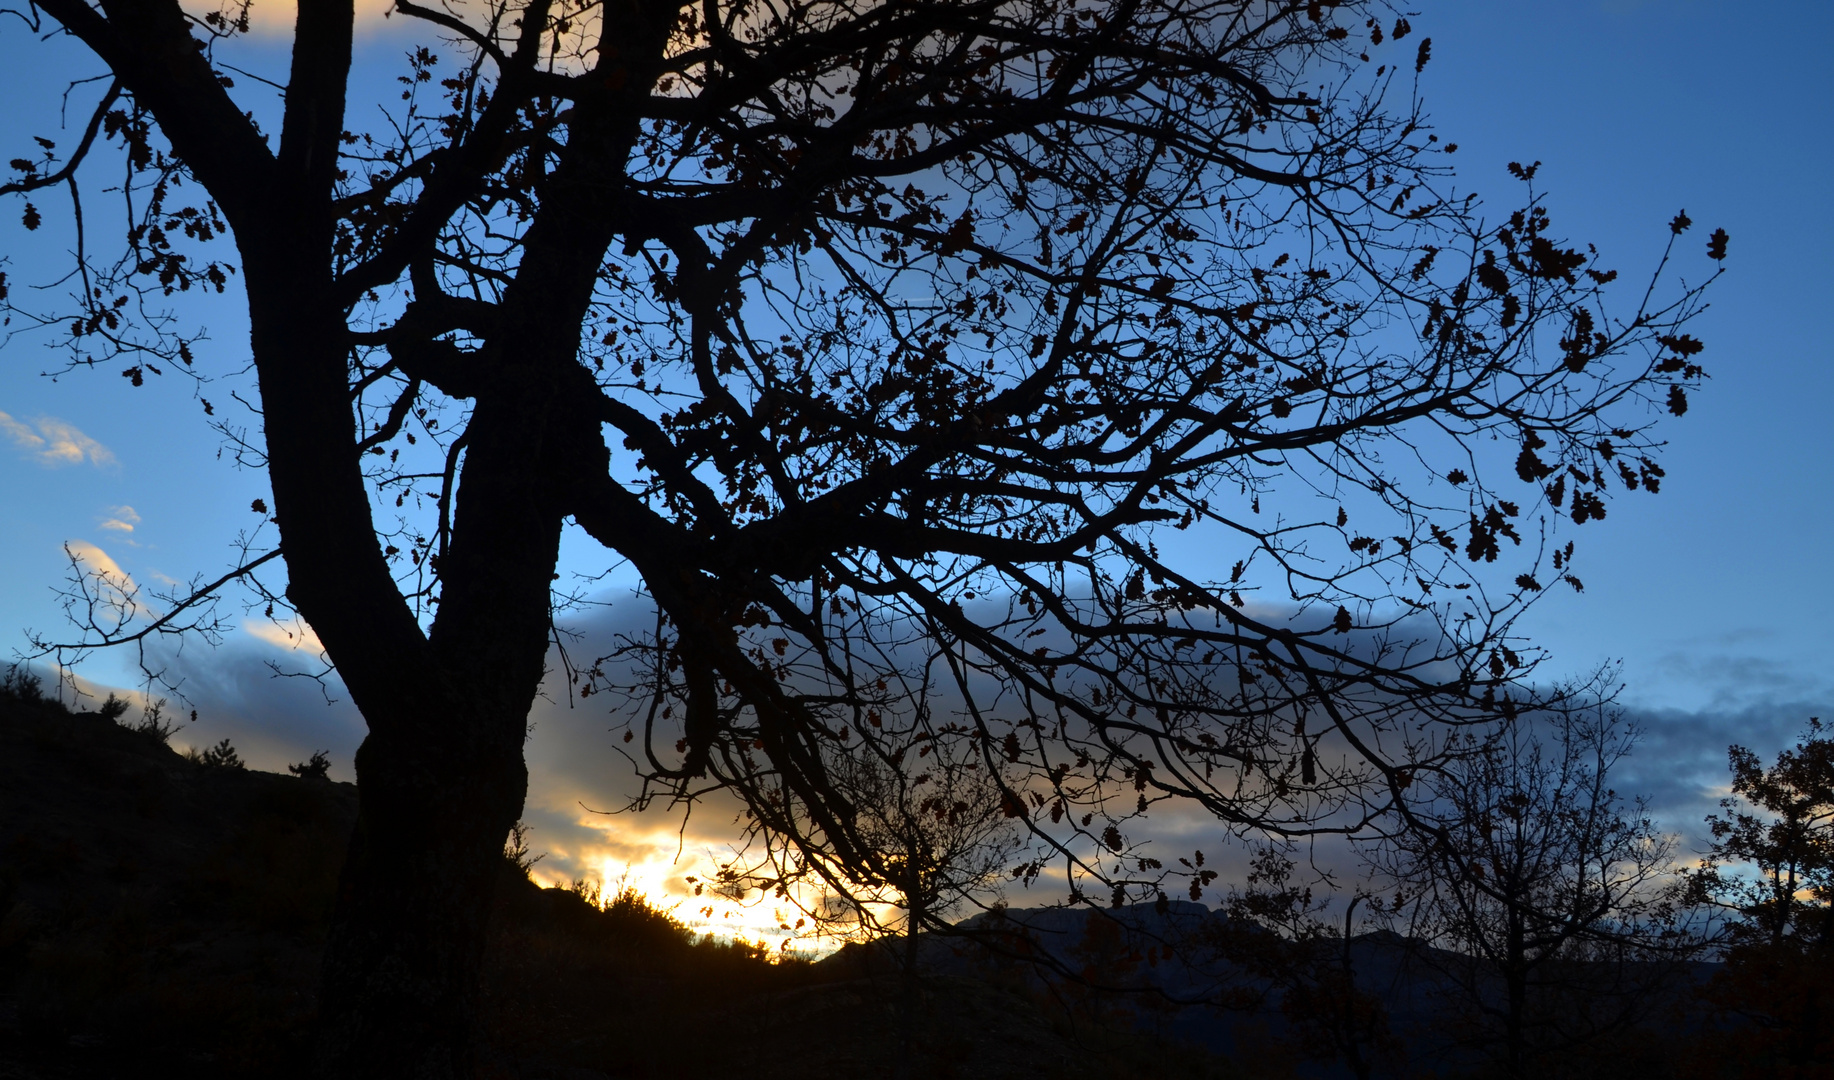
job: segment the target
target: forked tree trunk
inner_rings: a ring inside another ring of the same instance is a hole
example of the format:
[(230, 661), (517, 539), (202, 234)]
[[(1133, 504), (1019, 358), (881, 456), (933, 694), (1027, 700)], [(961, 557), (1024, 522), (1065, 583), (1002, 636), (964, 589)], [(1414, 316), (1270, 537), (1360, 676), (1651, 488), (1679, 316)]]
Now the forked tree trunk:
[[(358, 755), (359, 817), (333, 915), (320, 996), (321, 1068), (326, 1077), (446, 1080), (468, 1076), (492, 889), (505, 836), (520, 814), (527, 786), (522, 750), (527, 715), (540, 682), (551, 623), (550, 589), (561, 527), (581, 476), (604, 482), (609, 459), (593, 403), (600, 391), (576, 355), (603, 252), (620, 229), (617, 201), (639, 114), (678, 11), (676, 4), (614, 3), (605, 15), (620, 45), (597, 59), (608, 94), (579, 104), (564, 155), (544, 187), (543, 210), (523, 237), (523, 262), (496, 307), (501, 321), (470, 385), (433, 383), (453, 397), (474, 399), (450, 545), (439, 568), (439, 616), (428, 631), (398, 589), (373, 521), (350, 382), (348, 310), (359, 296), (335, 282), (336, 191), (354, 21), (353, 0), (301, 0), (278, 147), (260, 133), (230, 98), (175, 2), (44, 0), (41, 6), (104, 59), (225, 214), (241, 256), (274, 509), (288, 574), (288, 598), (318, 635), (370, 731)], [(523, 36), (539, 43), (542, 4)], [(432, 259), (429, 233), (411, 257)], [(408, 271), (404, 261), (374, 282)]]
[(441, 572), (441, 615), (429, 635), (403, 602), (376, 542), (347, 391), (342, 313), (329, 298), (322, 275), (256, 240), (243, 240), (254, 346), (262, 391), (269, 470), (289, 575), (288, 596), (322, 640), (370, 730), (357, 758), (360, 814), (340, 883), (323, 966), (319, 1006), (321, 1075), (340, 1078), (461, 1078), (471, 1075), (479, 976), (504, 837), (520, 815), (527, 787), (522, 752), (528, 712), (541, 679), (549, 622), (549, 589), (561, 522), (551, 486), (538, 479), (564, 440), (517, 437), (548, 426), (539, 408), (554, 396), (537, 391), (509, 406), (478, 409), (451, 548)]

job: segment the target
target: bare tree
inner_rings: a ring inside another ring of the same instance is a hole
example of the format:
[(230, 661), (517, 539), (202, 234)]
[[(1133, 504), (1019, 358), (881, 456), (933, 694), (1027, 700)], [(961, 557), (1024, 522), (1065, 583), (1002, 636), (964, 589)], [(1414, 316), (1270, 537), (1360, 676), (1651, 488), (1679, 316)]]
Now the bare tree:
[[(857, 927), (869, 933), (886, 930), (874, 909), (887, 903), (903, 910), (901, 966), (901, 1035), (906, 1055), (916, 1048), (924, 933), (951, 930), (947, 918), (969, 904), (984, 909), (993, 898), (1024, 837), (1003, 807), (1007, 798), (983, 767), (966, 728), (950, 725), (934, 735), (919, 732), (913, 742), (894, 747), (886, 760), (869, 753), (834, 755), (828, 767), (827, 782), (856, 808), (856, 827), (884, 876), (861, 875), (837, 892), (824, 893), (842, 898)], [(755, 839), (770, 853), (778, 875), (762, 884), (793, 883), (810, 864), (769, 830), (758, 830)], [(898, 1073), (908, 1075), (911, 1066), (906, 1056)]]
[[(846, 894), (860, 922), (870, 922), (873, 900), (902, 908), (907, 967), (915, 969), (917, 936), (924, 930), (946, 926), (943, 920), (966, 904), (986, 905), (1021, 845), (1012, 817), (1003, 811), (1005, 797), (969, 748), (967, 752), (947, 733), (903, 748), (902, 761), (897, 748), (885, 762), (869, 755), (838, 757), (831, 766), (829, 781), (858, 807), (858, 829), (885, 866), (884, 879), (859, 881)], [(767, 844), (781, 837), (758, 838)]]
[[(1520, 209), (1491, 215), (1454, 183), (1411, 81), (1428, 65), (1431, 44), (1383, 0), (396, 0), (395, 15), (418, 21), (398, 100), (352, 101), (352, 0), (301, 0), (288, 71), (248, 74), (249, 6), (193, 16), (177, 0), (39, 0), (9, 11), (55, 55), (101, 76), (71, 88), (88, 109), (74, 148), (49, 138), (1, 189), (42, 220), (36, 200), (68, 195), (78, 265), (65, 307), (10, 308), (14, 330), (54, 334), (73, 364), (119, 367), (135, 383), (184, 375), (271, 488), (280, 559), (255, 544), (244, 563), (118, 625), (100, 624), (76, 648), (197, 624), (215, 587), (279, 572), (259, 602), (304, 617), (370, 729), (357, 759), (361, 812), (332, 925), (320, 1006), (332, 1076), (464, 1075), (489, 888), (525, 794), (523, 736), (560, 605), (554, 574), (563, 529), (574, 526), (635, 569), (662, 616), (639, 756), (655, 794), (690, 799), (710, 785), (737, 792), (761, 826), (835, 881), (888, 879), (859, 804), (833, 782), (836, 746), (889, 762), (895, 748), (870, 724), (912, 674), (898, 641), (927, 641), (963, 699), (955, 716), (997, 766), (1003, 802), (1052, 853), (1075, 896), (1158, 895), (1169, 871), (1135, 848), (1156, 801), (1191, 799), (1236, 830), (1352, 829), (1388, 807), (1448, 730), (1493, 722), (1524, 698), (1513, 686), (1539, 655), (1512, 635), (1514, 620), (1546, 585), (1580, 581), (1554, 533), (1604, 517), (1611, 485), (1654, 491), (1662, 477), (1652, 423), (1699, 383), (1698, 341), (1683, 332), (1703, 285), (1651, 281), (1622, 310), (1604, 307), (1614, 274), (1584, 245), (1568, 245), (1522, 165)], [(252, 415), (201, 396), (224, 376), (181, 332), (168, 296), (239, 285), (250, 321)], [(98, 257), (93, 206), (80, 201), (94, 165), (125, 206), (119, 258)], [(9, 101), (53, 89), (29, 81), (49, 67), (7, 74)]]
[(1438, 974), (1450, 977), (1456, 1000), (1448, 1003), (1448, 1024), (1457, 1050), (1476, 1053), (1508, 1077), (1586, 1075), (1606, 1067), (1612, 1042), (1677, 1000), (1679, 965), (1706, 945), (1681, 901), (1673, 837), (1660, 832), (1640, 800), (1628, 800), (1610, 786), (1610, 774), (1634, 748), (1639, 731), (1612, 709), (1601, 707), (1522, 719), (1477, 746), (1474, 753), (1418, 778), (1413, 827), (1369, 851), (1377, 880), (1396, 891), (1386, 914), (1413, 939), (1448, 951)]

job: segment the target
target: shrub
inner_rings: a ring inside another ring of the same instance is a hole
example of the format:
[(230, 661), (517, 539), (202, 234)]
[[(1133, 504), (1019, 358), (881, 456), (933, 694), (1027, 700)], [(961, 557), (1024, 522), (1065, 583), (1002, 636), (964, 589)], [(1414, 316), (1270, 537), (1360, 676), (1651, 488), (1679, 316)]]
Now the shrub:
[[(167, 703), (163, 698), (146, 706), (139, 721), (124, 724), (119, 718), (127, 711), (128, 703), (111, 693), (99, 711), (101, 715), (115, 721), (131, 731), (165, 745), (181, 726), (181, 722), (165, 720), (164, 709)], [(191, 718), (194, 722), (196, 715), (194, 711)]]
[(289, 772), (302, 779), (313, 780), (328, 780), (329, 760), (327, 751), (315, 751), (306, 762), (290, 764), (287, 767)]
[(0, 699), (8, 699), (19, 704), (36, 705), (44, 701), (41, 677), (29, 669), (16, 664), (9, 665), (4, 675), (0, 675)]
[(187, 751), (186, 758), (195, 763), (209, 767), (218, 768), (245, 769), (245, 765), (227, 737), (217, 744), (201, 752), (194, 748)]
[[(546, 853), (532, 854), (527, 839), (532, 827), (519, 820), (511, 829), (506, 839), (503, 853), (506, 860), (511, 863), (522, 877), (528, 878), (533, 865), (545, 857)], [(575, 891), (579, 892), (584, 886), (584, 881), (575, 881)]]

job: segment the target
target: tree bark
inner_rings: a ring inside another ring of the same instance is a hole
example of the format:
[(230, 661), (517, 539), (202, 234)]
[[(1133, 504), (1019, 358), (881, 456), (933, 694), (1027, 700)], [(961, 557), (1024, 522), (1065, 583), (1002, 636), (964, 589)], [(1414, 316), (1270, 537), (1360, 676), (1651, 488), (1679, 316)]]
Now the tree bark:
[(1506, 1074), (1514, 1080), (1525, 1078), (1526, 1040), (1525, 1024), (1527, 1003), (1527, 959), (1521, 913), (1512, 905), (1507, 917), (1506, 965), (1505, 969), (1506, 999), (1505, 1058)]
[(322, 640), (370, 730), (357, 756), (360, 814), (333, 912), (321, 986), (321, 1069), (337, 1077), (450, 1077), (467, 1075), (490, 894), (504, 836), (520, 814), (526, 785), (521, 749), (528, 708), (540, 678), (547, 610), (547, 585), (560, 523), (556, 514), (521, 520), (521, 550), (506, 555), (490, 578), (462, 588), (467, 621), (487, 627), (454, 650), (428, 639), (402, 600), (376, 543), (345, 380), (343, 318), (322, 265), (286, 254), (296, 230), (276, 226), (241, 240), (274, 501), (289, 573), (288, 597)]

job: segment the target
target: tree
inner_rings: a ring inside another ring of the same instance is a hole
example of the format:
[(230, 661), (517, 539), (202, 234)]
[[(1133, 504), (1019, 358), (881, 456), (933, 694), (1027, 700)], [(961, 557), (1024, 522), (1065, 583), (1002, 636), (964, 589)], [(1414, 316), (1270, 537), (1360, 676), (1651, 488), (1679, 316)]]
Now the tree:
[[(928, 738), (920, 727), (885, 760), (870, 754), (831, 754), (826, 782), (855, 809), (854, 828), (884, 864), (884, 876), (870, 874), (823, 895), (836, 898), (858, 930), (883, 929), (875, 907), (889, 902), (904, 910), (901, 964), (900, 1036), (905, 1056), (898, 1074), (909, 1075), (911, 1053), (916, 1049), (922, 933), (946, 928), (948, 915), (968, 903), (984, 906), (1021, 844), (1013, 820), (1001, 812), (1003, 795), (997, 782), (987, 776), (962, 729), (953, 729)], [(757, 830), (771, 873), (758, 885), (772, 890), (805, 876), (796, 851), (783, 849), (781, 837)]]
[(304, 780), (326, 780), (329, 775), (330, 762), (327, 751), (314, 751), (306, 761), (287, 765), (289, 773)]
[(1480, 1054), (1507, 1077), (1586, 1075), (1611, 1067), (1610, 1045), (1677, 999), (1676, 965), (1702, 948), (1671, 875), (1674, 841), (1657, 830), (1640, 801), (1628, 801), (1609, 785), (1611, 772), (1633, 749), (1639, 731), (1602, 705), (1592, 710), (1523, 718), (1487, 740), (1476, 753), (1422, 778), (1416, 811), (1427, 823), (1371, 850), (1375, 876), (1401, 895), (1388, 908), (1412, 935), (1457, 957), (1442, 966), (1455, 988), (1453, 1041), (1462, 1051)]
[[(982, 771), (978, 759), (963, 751), (966, 732), (952, 732), (894, 749), (890, 761), (863, 755), (836, 755), (829, 766), (828, 781), (856, 810), (856, 825), (863, 839), (886, 860), (887, 877), (850, 882), (836, 897), (845, 904), (853, 921), (866, 928), (878, 923), (874, 905), (889, 903), (904, 910), (905, 965), (915, 971), (918, 933), (947, 926), (943, 919), (966, 903), (981, 902), (1001, 879), (1020, 845), (1013, 820), (1002, 812), (1003, 793)], [(783, 838), (760, 834), (772, 870), (760, 884), (771, 889), (801, 877), (795, 859), (799, 852), (775, 847)]]
[[(832, 881), (898, 878), (829, 772), (836, 746), (890, 759), (871, 717), (894, 712), (919, 640), (961, 697), (958, 713), (1012, 814), (1060, 861), (1074, 895), (1158, 895), (1170, 875), (1126, 836), (1158, 800), (1182, 796), (1244, 831), (1346, 830), (1386, 809), (1415, 767), (1442, 757), (1437, 725), (1486, 723), (1516, 707), (1537, 657), (1510, 629), (1546, 581), (1580, 582), (1552, 530), (1605, 517), (1608, 486), (1658, 488), (1656, 414), (1685, 412), (1701, 345), (1681, 330), (1702, 303), (1699, 282), (1605, 309), (1612, 272), (1560, 238), (1525, 166), (1522, 208), (1494, 220), (1451, 184), (1448, 154), (1407, 89), (1431, 50), (1383, 0), (888, 0), (528, 1), (392, 8), (424, 31), (384, 112), (353, 108), (351, 0), (301, 0), (288, 72), (246, 77), (247, 4), (192, 17), (174, 0), (41, 0), (12, 14), (105, 74), (72, 90), (91, 110), (75, 146), (14, 161), (26, 227), (44, 220), (33, 199), (69, 194), (79, 273), (67, 308), (10, 309), (15, 329), (55, 333), (73, 365), (116, 365), (131, 381), (214, 376), (163, 297), (240, 285), (250, 321), (255, 433), (220, 418), (231, 447), (269, 477), (279, 544), (185, 594), (121, 606), (72, 645), (83, 648), (210, 626), (209, 600), (234, 581), (309, 622), (370, 729), (356, 760), (362, 802), (324, 964), (322, 1066), (334, 1076), (463, 1075), (490, 885), (526, 792), (521, 747), (555, 624), (557, 551), (569, 523), (637, 570), (659, 614), (640, 759), (656, 794), (687, 799), (722, 786)], [(97, 259), (80, 185), (113, 154), (129, 216), (119, 260)]]
[[(1713, 840), (1701, 867), (1690, 876), (1697, 898), (1731, 910), (1740, 918), (1735, 936), (1775, 945), (1834, 937), (1834, 742), (1818, 718), (1811, 718), (1794, 748), (1780, 752), (1773, 767), (1765, 769), (1756, 753), (1735, 743), (1728, 750), (1732, 794), (1720, 801), (1725, 814), (1707, 818)], [(1729, 867), (1744, 867), (1757, 871), (1753, 875), (1727, 874)]]
[[(1368, 1080), (1378, 1071), (1397, 1074), (1405, 1069), (1404, 1046), (1391, 1030), (1382, 991), (1359, 986), (1354, 952), (1358, 906), (1367, 903), (1378, 923), (1385, 914), (1386, 898), (1358, 891), (1345, 902), (1341, 929), (1325, 917), (1331, 897), (1315, 897), (1313, 888), (1295, 877), (1297, 865), (1286, 852), (1265, 847), (1254, 855), (1243, 885), (1230, 891), (1223, 908), (1227, 918), (1204, 930), (1210, 951), (1278, 994), (1278, 1005), (1289, 1031), (1267, 1051), (1285, 1060), (1339, 1061), (1358, 1080)], [(1264, 994), (1250, 998), (1255, 1006), (1265, 1005)]]
[(1704, 1058), (1709, 1075), (1815, 1077), (1830, 1075), (1834, 1004), (1827, 990), (1828, 964), (1834, 961), (1834, 741), (1818, 718), (1811, 718), (1795, 746), (1781, 752), (1768, 770), (1753, 751), (1735, 744), (1728, 749), (1732, 794), (1720, 802), (1725, 815), (1708, 817), (1713, 840), (1704, 860), (1688, 877), (1693, 899), (1734, 914), (1723, 967), (1708, 990), (1708, 998), (1730, 1021), (1729, 1030), (1716, 1032)]

